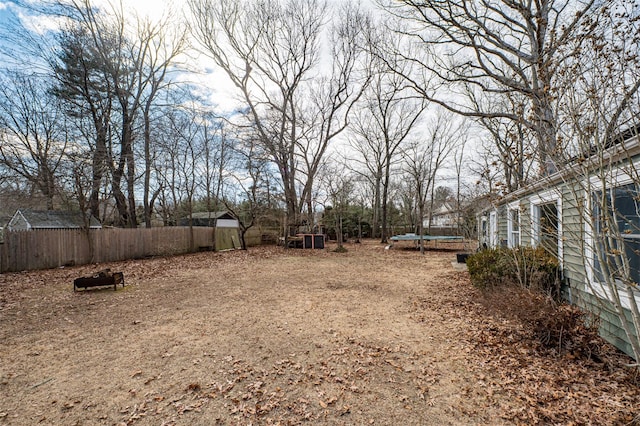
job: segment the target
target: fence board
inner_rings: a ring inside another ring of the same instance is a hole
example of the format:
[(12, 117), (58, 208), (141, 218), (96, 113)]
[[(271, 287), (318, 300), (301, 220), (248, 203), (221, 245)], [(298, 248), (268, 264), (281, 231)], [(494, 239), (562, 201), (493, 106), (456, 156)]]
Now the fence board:
[(210, 247), (213, 243), (214, 227), (160, 227), (147, 229), (128, 229), (112, 228), (85, 231), (79, 230), (55, 230), (5, 231), (3, 242), (0, 246), (0, 272), (54, 268), (64, 265), (77, 265), (91, 263), (100, 263), (153, 256), (172, 255), (198, 251), (200, 247)]

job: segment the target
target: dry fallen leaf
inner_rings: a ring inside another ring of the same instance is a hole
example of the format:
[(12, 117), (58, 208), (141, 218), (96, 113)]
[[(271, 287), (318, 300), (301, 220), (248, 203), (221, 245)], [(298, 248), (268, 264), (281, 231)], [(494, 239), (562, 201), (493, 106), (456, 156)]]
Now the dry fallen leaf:
[[(316, 263), (323, 265), (325, 253), (279, 252), (274, 248), (260, 248), (248, 253), (202, 254), (119, 263), (113, 269), (124, 270), (128, 277), (137, 276), (135, 284), (123, 292), (74, 294), (69, 291), (70, 274), (82, 276), (81, 268), (0, 275), (0, 313), (3, 317), (3, 336), (19, 336), (24, 326), (43, 343), (45, 334), (57, 328), (64, 343), (101, 352), (103, 342), (118, 332), (122, 340), (110, 340), (106, 347), (120, 349), (129, 346), (140, 355), (139, 371), (130, 371), (130, 364), (95, 363), (90, 372), (104, 379), (99, 392), (88, 388), (84, 401), (110, 402), (106, 391), (121, 390), (121, 376), (139, 377), (146, 383), (129, 397), (130, 405), (120, 415), (117, 408), (107, 413), (60, 406), (59, 402), (24, 407), (26, 417), (52, 424), (69, 424), (93, 414), (101, 423), (190, 424), (206, 419), (212, 424), (339, 424), (348, 419), (337, 417), (349, 413), (348, 424), (385, 423), (384, 417), (368, 420), (363, 400), (377, 405), (381, 412), (413, 408), (401, 414), (407, 419), (425, 418), (430, 412), (444, 409), (456, 422), (538, 424), (633, 424), (637, 419), (640, 391), (618, 358), (587, 358), (574, 349), (565, 352), (543, 349), (532, 331), (514, 315), (514, 301), (504, 294), (502, 305), (483, 301), (486, 296), (471, 286), (466, 275), (447, 273), (449, 252), (432, 252), (421, 258), (412, 252), (388, 251), (382, 260), (369, 250), (365, 262), (354, 258), (347, 268), (329, 268), (342, 287), (331, 289), (311, 273)], [(55, 342), (21, 349), (20, 355), (39, 353), (28, 358), (31, 365), (41, 365), (62, 352)], [(215, 340), (221, 324), (235, 326), (244, 339), (241, 346), (226, 346)], [(396, 325), (389, 334), (381, 326), (372, 334), (367, 314)], [(217, 286), (218, 277), (234, 278), (254, 269), (255, 283), (248, 279)], [(340, 298), (348, 292), (362, 297), (348, 297), (348, 318), (339, 321)], [(323, 325), (325, 302), (337, 310), (329, 332)], [(440, 398), (446, 388), (460, 390), (459, 405)], [(125, 327), (110, 328), (104, 319), (118, 310)], [(16, 380), (2, 376), (0, 387), (19, 395)], [(376, 300), (382, 295), (390, 300), (385, 312), (376, 311)], [(253, 297), (263, 287), (269, 291), (257, 296), (276, 303), (252, 304)], [(145, 336), (156, 336), (141, 348), (131, 336)], [(162, 371), (167, 380), (152, 382), (161, 376), (143, 377), (143, 372)], [(208, 401), (201, 418), (196, 413), (200, 398)], [(200, 384), (198, 392), (185, 392), (184, 383)], [(176, 319), (177, 332), (165, 321), (167, 313)], [(24, 359), (10, 359), (8, 368), (19, 368)], [(309, 335), (304, 343), (285, 333)], [(0, 407), (0, 420), (7, 416), (8, 406)], [(451, 365), (465, 366), (459, 371), (444, 370)], [(307, 310), (305, 301), (310, 299), (315, 308)], [(81, 391), (64, 396), (76, 400)], [(293, 271), (285, 281), (282, 270)], [(401, 314), (388, 306), (402, 306)], [(486, 385), (481, 388), (474, 386), (479, 379)], [(85, 330), (97, 330), (95, 339)], [(296, 294), (304, 295), (300, 306)], [(383, 400), (380, 392), (393, 396)], [(244, 352), (248, 343), (255, 350)], [(265, 266), (260, 259), (271, 259)]]

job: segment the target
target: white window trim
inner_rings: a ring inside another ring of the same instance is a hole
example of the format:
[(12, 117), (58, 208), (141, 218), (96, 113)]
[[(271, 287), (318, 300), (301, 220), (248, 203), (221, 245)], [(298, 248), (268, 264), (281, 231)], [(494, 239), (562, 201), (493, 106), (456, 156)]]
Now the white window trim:
[[(602, 190), (602, 181), (596, 176), (592, 176), (589, 181), (589, 186), (585, 191), (585, 219), (584, 237), (585, 241), (584, 254), (586, 261), (586, 275), (588, 282), (586, 289), (587, 293), (591, 294), (603, 299), (611, 301), (613, 299), (611, 291), (605, 283), (601, 282), (596, 279), (593, 247), (595, 230), (591, 218), (593, 217), (592, 202), (592, 196), (593, 192)], [(637, 183), (628, 173), (625, 173), (623, 169), (618, 168), (613, 171), (608, 189), (613, 189), (622, 186)], [(626, 292), (619, 292), (621, 302), (623, 307), (627, 309), (631, 308), (630, 300)], [(635, 294), (636, 304), (640, 306), (640, 294)], [(633, 164), (639, 166), (640, 164)]]
[[(507, 205), (507, 242), (509, 248), (515, 248), (521, 245), (522, 238), (521, 231), (521, 207), (519, 201), (517, 201)], [(513, 218), (511, 212), (516, 210), (518, 213), (518, 240), (517, 245), (514, 239), (514, 223)]]
[(497, 210), (492, 210), (489, 215), (489, 227), (488, 231), (489, 233), (489, 246), (492, 248), (497, 248), (499, 239), (498, 238), (498, 217)]
[(531, 245), (536, 248), (540, 243), (540, 207), (544, 204), (555, 202), (557, 207), (558, 223), (558, 242), (557, 240), (558, 251), (557, 255), (561, 269), (563, 265), (564, 246), (563, 248), (563, 223), (562, 194), (560, 189), (552, 189), (547, 191), (539, 193), (530, 197), (531, 231)]
[(488, 232), (489, 234), (489, 220), (487, 215), (483, 214), (480, 218), (478, 222), (478, 226), (477, 235), (478, 233), (480, 247), (482, 247), (483, 242), (488, 245), (489, 243)]

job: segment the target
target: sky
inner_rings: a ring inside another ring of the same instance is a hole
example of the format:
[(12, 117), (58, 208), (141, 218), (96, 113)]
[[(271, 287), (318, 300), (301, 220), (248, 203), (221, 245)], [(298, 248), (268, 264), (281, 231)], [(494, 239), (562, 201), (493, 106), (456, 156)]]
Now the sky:
[(9, 6), (7, 3), (3, 2), (0, 1), (0, 25), (6, 25), (7, 20), (8, 20), (10, 15)]
[[(216, 105), (220, 113), (238, 109), (237, 95), (225, 74), (215, 66), (212, 60), (201, 55), (194, 60), (196, 52), (190, 51), (188, 57), (183, 57), (183, 61), (188, 63), (190, 68), (193, 72), (176, 77), (178, 81), (185, 81), (194, 82), (203, 88), (200, 94), (208, 94), (211, 102)], [(165, 14), (175, 16), (187, 12), (187, 0), (121, 0), (125, 11), (129, 10), (142, 18), (148, 17), (152, 22), (162, 19)], [(16, 5), (14, 1), (0, 0), (0, 27), (8, 25), (10, 20), (17, 18), (25, 28), (40, 33), (58, 28), (59, 22), (50, 17), (41, 17)], [(91, 0), (92, 4), (109, 8), (112, 2), (108, 0)], [(41, 0), (24, 0), (27, 4), (34, 5), (45, 3)], [(0, 39), (0, 44), (4, 41)]]
[[(188, 63), (191, 72), (183, 74), (176, 78), (180, 81), (194, 82), (202, 88), (199, 94), (208, 95), (211, 103), (217, 105), (218, 112), (222, 114), (234, 111), (243, 106), (238, 101), (239, 95), (224, 72), (218, 68), (211, 59), (191, 49), (188, 57), (184, 57), (184, 62)], [(152, 21), (161, 20), (165, 15), (176, 16), (176, 21), (181, 19), (181, 14), (188, 14), (188, 0), (90, 0), (93, 5), (109, 9), (113, 3), (117, 5), (121, 1), (124, 9), (129, 10), (141, 17), (148, 17)], [(6, 26), (12, 16), (16, 17), (26, 29), (41, 33), (58, 28), (60, 23), (53, 18), (40, 16), (18, 6), (14, 0), (0, 0), (0, 27)], [(44, 4), (47, 0), (17, 0), (23, 3), (36, 6)], [(361, 5), (372, 10), (373, 0), (361, 0)], [(332, 5), (353, 0), (328, 0)], [(4, 41), (0, 39), (0, 44)], [(193, 43), (195, 47), (198, 43)]]
[[(185, 73), (176, 77), (178, 81), (188, 80), (202, 88), (199, 94), (207, 97), (210, 102), (216, 106), (216, 112), (221, 115), (228, 115), (244, 105), (238, 101), (239, 95), (226, 75), (216, 67), (212, 60), (200, 55), (194, 60), (195, 52), (190, 52), (191, 56), (185, 59), (195, 72)], [(142, 17), (149, 17), (152, 21), (160, 19), (169, 12), (173, 16), (187, 12), (187, 0), (122, 0), (123, 7)], [(39, 32), (55, 28), (60, 24), (49, 18), (37, 17), (16, 5), (14, 1), (0, 0), (0, 27), (6, 26), (12, 14), (18, 18), (26, 28)], [(109, 0), (91, 0), (94, 5), (109, 7)], [(22, 0), (27, 3), (36, 5), (43, 3), (43, 0)], [(371, 8), (372, 0), (364, 0)], [(331, 0), (335, 2), (347, 1), (349, 0)], [(337, 149), (344, 152), (345, 147)]]

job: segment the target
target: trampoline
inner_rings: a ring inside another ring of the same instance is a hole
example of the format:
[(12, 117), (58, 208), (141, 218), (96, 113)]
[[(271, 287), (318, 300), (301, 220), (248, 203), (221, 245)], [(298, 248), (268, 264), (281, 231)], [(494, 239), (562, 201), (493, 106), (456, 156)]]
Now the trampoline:
[(441, 236), (423, 235), (419, 235), (412, 233), (401, 235), (395, 235), (390, 238), (391, 242), (391, 246), (397, 242), (407, 241), (414, 242), (418, 245), (420, 240), (426, 241), (428, 242), (433, 240), (435, 247), (437, 247), (438, 242), (464, 242), (464, 237), (460, 236)]

